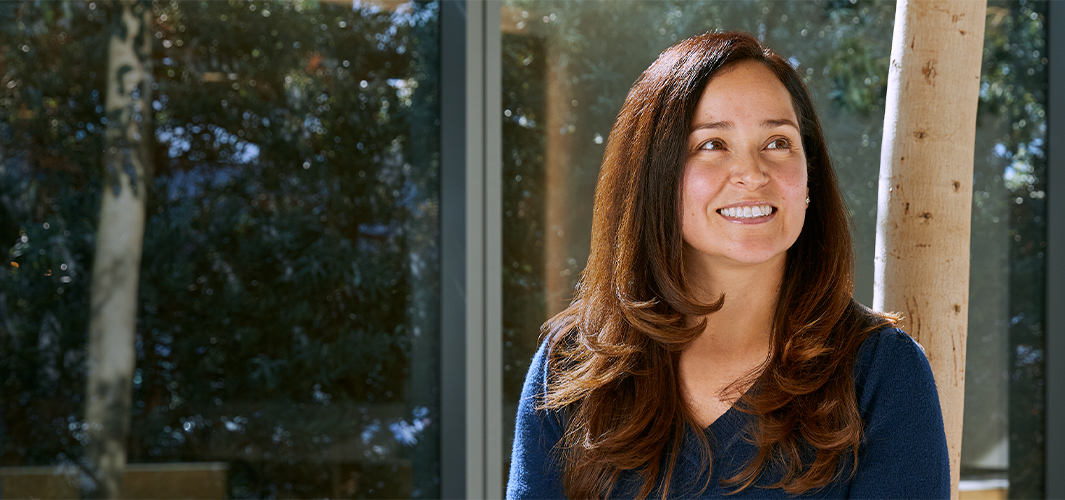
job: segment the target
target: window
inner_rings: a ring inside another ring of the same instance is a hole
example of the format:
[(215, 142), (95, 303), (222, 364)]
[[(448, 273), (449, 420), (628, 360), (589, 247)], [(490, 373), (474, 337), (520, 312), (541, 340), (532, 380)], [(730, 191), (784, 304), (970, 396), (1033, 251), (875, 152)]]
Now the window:
[[(380, 498), (493, 497), (503, 491), (517, 396), (544, 321), (567, 304), (588, 253), (592, 196), (609, 128), (631, 83), (661, 50), (684, 37), (709, 29), (739, 29), (754, 33), (794, 62), (809, 77), (855, 224), (858, 299), (871, 302), (876, 193), (885, 87), (894, 13), (893, 2), (652, 1), (434, 0), (152, 1), (151, 162), (139, 287), (125, 487), (129, 496), (152, 496), (160, 487), (193, 498), (355, 497)], [(92, 489), (85, 452), (86, 354), (92, 268), (105, 175), (107, 59), (115, 2), (91, 0), (0, 1), (0, 244), (5, 260), (0, 263), (0, 484), (8, 497), (72, 498)], [(975, 162), (963, 475), (965, 492), (1022, 498), (1061, 495), (1063, 478), (1045, 473), (1062, 465), (1060, 363), (1062, 282), (1051, 272), (1063, 259), (1060, 165), (1062, 106), (1065, 37), (1049, 32), (1050, 18), (1062, 20), (1065, 8), (1053, 2), (992, 1), (988, 7)]]
[[(163, 1), (152, 4), (152, 165), (137, 305), (136, 358), (125, 486), (129, 497), (175, 494), (193, 497), (439, 497), (439, 225), (439, 7), (437, 3)], [(75, 497), (90, 465), (85, 459), (86, 351), (93, 255), (103, 181), (101, 152), (105, 145), (108, 43), (117, 6), (109, 2), (26, 2), (0, 3), (0, 93), (0, 228), (6, 259), (0, 269), (0, 347), (3, 370), (3, 485), (8, 496)]]

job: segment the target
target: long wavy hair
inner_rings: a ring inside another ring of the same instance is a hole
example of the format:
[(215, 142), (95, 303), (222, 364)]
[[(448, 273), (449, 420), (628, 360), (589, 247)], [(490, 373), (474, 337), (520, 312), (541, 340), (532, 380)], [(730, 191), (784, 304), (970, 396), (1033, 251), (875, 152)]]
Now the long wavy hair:
[(683, 398), (678, 378), (678, 354), (702, 333), (706, 324), (689, 321), (719, 311), (726, 297), (709, 304), (698, 301), (685, 280), (681, 229), (681, 186), (689, 130), (703, 89), (714, 75), (740, 61), (759, 61), (772, 71), (790, 93), (807, 159), (810, 203), (801, 233), (787, 253), (783, 280), (774, 315), (769, 358), (748, 380), (759, 388), (740, 397), (735, 407), (758, 417), (750, 436), (759, 451), (751, 463), (724, 483), (738, 491), (753, 485), (770, 466), (784, 473), (773, 486), (794, 494), (825, 486), (839, 477), (843, 460), (856, 460), (863, 430), (851, 374), (858, 348), (869, 333), (894, 321), (871, 311), (853, 300), (853, 256), (849, 219), (814, 107), (800, 75), (780, 56), (743, 33), (706, 33), (682, 41), (664, 51), (633, 85), (611, 131), (595, 194), (590, 256), (571, 306), (545, 323), (543, 330), (550, 348), (548, 387), (541, 407), (563, 412), (566, 431), (557, 451), (562, 457), (565, 493), (572, 498), (607, 498), (624, 471), (635, 472), (643, 481), (638, 496), (643, 499), (656, 491), (666, 497), (686, 430), (692, 429), (702, 442), (704, 474), (713, 464), (708, 441)]

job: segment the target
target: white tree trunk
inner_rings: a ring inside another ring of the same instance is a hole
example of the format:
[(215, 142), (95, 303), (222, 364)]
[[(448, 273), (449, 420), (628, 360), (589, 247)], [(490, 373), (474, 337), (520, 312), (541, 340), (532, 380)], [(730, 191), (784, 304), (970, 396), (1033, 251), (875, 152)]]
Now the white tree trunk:
[(146, 183), (151, 171), (149, 153), (151, 106), (151, 3), (122, 0), (113, 6), (112, 36), (110, 40), (106, 102), (107, 129), (105, 139), (103, 193), (92, 276), (88, 348), (88, 377), (85, 407), (88, 440), (86, 452), (87, 466), (95, 481), (85, 495), (94, 497), (119, 498), (126, 459), (126, 443), (129, 431), (135, 355), (134, 351), (139, 271), (145, 222)]
[(889, 74), (879, 188), (873, 309), (904, 313), (903, 327), (925, 347), (937, 384), (943, 412), (951, 464), (952, 496), (958, 498), (964, 393), (974, 139), (987, 0), (900, 0), (897, 4)]

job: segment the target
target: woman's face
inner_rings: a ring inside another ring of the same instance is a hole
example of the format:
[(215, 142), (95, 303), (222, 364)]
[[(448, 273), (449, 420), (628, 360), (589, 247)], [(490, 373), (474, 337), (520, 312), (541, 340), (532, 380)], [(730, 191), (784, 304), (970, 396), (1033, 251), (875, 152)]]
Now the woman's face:
[(697, 265), (704, 270), (762, 264), (783, 264), (786, 252), (797, 239), (804, 223), (807, 194), (807, 166), (796, 115), (788, 92), (772, 71), (758, 61), (744, 61), (713, 76), (700, 97), (688, 139), (688, 154), (682, 181), (682, 234), (685, 245), (685, 265)]

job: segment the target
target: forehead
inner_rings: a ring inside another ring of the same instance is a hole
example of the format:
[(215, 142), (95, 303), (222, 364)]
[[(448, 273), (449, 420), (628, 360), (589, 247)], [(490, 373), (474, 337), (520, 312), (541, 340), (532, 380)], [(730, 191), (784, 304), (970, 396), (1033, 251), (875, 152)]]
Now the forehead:
[(742, 61), (720, 71), (712, 77), (704, 89), (697, 105), (694, 122), (698, 123), (708, 121), (729, 121), (738, 122), (748, 120), (780, 119), (787, 118), (797, 122), (790, 94), (772, 70), (757, 61)]

